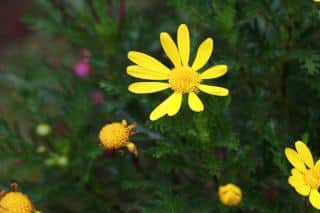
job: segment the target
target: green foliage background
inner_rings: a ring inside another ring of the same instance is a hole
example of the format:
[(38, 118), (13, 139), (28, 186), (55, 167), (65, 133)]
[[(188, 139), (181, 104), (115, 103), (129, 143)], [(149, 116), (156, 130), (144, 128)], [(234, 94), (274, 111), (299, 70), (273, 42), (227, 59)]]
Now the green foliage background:
[[(310, 0), (201, 0), (197, 1), (185, 0), (75, 0), (34, 0), (34, 6), (24, 20), (35, 31), (37, 36), (32, 45), (21, 47), (11, 53), (6, 66), (1, 67), (0, 86), (0, 178), (3, 190), (13, 180), (19, 181), (22, 191), (30, 196), (38, 208), (47, 213), (66, 212), (222, 212), (231, 212), (231, 209), (220, 204), (216, 194), (218, 185), (233, 182), (243, 189), (243, 202), (232, 212), (315, 212), (311, 207), (307, 210), (303, 199), (286, 183), (291, 169), (284, 155), (284, 147), (293, 146), (295, 140), (301, 139), (309, 145), (315, 157), (320, 156), (320, 74), (320, 22), (319, 5)], [(168, 32), (175, 38), (176, 28), (182, 23), (187, 23), (191, 32), (192, 58), (201, 41), (207, 37), (214, 37), (216, 50), (208, 65), (227, 64), (230, 69), (226, 76), (211, 83), (229, 88), (231, 94), (227, 97), (217, 97), (201, 94), (206, 110), (201, 113), (192, 113), (185, 104), (177, 116), (153, 122), (148, 121), (148, 114), (167, 96), (165, 92), (152, 95), (135, 95), (128, 92), (126, 87), (135, 80), (126, 75), (126, 66), (130, 64), (126, 53), (131, 50), (143, 51), (169, 64), (160, 46), (159, 32)], [(132, 139), (140, 151), (139, 160), (135, 159), (126, 151), (106, 154), (100, 145), (97, 136), (99, 130), (104, 124), (123, 120), (138, 124), (137, 133)], [(88, 79), (79, 79), (72, 74), (72, 66), (82, 47), (91, 50), (92, 73)], [(35, 129), (39, 123), (47, 123), (52, 126), (61, 126), (66, 129), (65, 135), (52, 133), (45, 137), (36, 136)], [(90, 101), (89, 92), (101, 88), (105, 96), (102, 104), (96, 106)], [(63, 156), (68, 159), (68, 164), (58, 164), (56, 159)], [(126, 9), (124, 15), (119, 16), (119, 6), (125, 3)], [(48, 64), (48, 58), (53, 58), (59, 62), (57, 66)], [(39, 146), (46, 147), (45, 152), (39, 152)]]

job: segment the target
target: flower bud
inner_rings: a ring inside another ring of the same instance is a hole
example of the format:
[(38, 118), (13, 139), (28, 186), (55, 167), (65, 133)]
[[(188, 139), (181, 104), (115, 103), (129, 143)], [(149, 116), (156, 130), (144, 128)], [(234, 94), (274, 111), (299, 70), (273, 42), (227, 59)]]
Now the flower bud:
[(220, 185), (218, 193), (220, 201), (225, 205), (230, 206), (236, 206), (240, 204), (242, 198), (242, 194), (241, 189), (237, 186), (231, 183), (221, 186)]
[(42, 124), (37, 125), (36, 130), (36, 132), (38, 136), (42, 136), (42, 137), (46, 136), (51, 133), (51, 126), (45, 123), (40, 123)]

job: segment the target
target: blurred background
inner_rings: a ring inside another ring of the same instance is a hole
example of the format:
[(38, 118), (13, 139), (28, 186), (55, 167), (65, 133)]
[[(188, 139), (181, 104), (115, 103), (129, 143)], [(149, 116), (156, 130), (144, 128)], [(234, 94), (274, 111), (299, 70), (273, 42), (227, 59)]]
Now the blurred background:
[[(295, 140), (301, 139), (309, 145), (315, 157), (320, 157), (320, 75), (320, 22), (319, 5), (310, 0), (199, 0), (22, 0), (0, 0), (0, 189), (9, 190), (10, 182), (17, 181), (21, 191), (28, 195), (37, 209), (46, 213), (105, 212), (222, 212), (317, 212), (287, 184), (287, 179), (290, 174), (290, 167), (283, 153), (285, 147), (292, 147)], [(181, 23), (187, 23), (191, 33), (191, 57), (193, 58), (201, 41), (208, 37), (214, 37), (215, 49), (208, 65), (227, 64), (229, 68), (227, 75), (208, 83), (229, 88), (230, 97), (214, 97), (201, 94), (206, 110), (201, 113), (190, 112), (185, 102), (178, 116), (165, 118), (152, 122), (148, 120), (148, 114), (170, 93), (164, 92), (153, 95), (136, 95), (128, 92), (127, 85), (136, 80), (126, 75), (126, 67), (131, 64), (127, 58), (128, 51), (137, 50), (152, 55), (170, 67), (172, 66), (160, 46), (159, 37), (160, 32), (168, 32), (176, 40), (176, 30)], [(105, 124), (124, 120), (137, 124), (137, 134), (130, 139), (137, 145), (140, 154), (137, 160), (127, 150), (109, 151), (100, 146), (98, 136), (100, 128)], [(243, 190), (243, 198), (240, 206), (232, 208), (222, 205), (217, 194), (218, 187), (229, 182), (237, 184)]]
[(0, 12), (0, 16), (1, 20), (0, 19), (1, 33), (1, 39), (0, 43), (1, 53), (2, 53), (11, 45), (15, 45), (15, 43), (17, 43), (21, 42), (28, 32), (27, 27), (22, 23), (21, 18), (23, 14), (30, 6), (30, 1), (27, 0), (23, 1), (7, 1), (5, 0), (1, 2)]

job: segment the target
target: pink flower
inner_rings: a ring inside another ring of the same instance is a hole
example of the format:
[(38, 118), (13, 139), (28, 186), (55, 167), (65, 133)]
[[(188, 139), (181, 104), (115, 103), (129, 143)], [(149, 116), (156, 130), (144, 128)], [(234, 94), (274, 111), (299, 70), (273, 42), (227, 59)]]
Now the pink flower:
[(104, 96), (102, 92), (98, 90), (94, 90), (96, 91), (92, 91), (90, 94), (90, 97), (93, 104), (101, 104), (104, 98)]
[(73, 71), (76, 76), (81, 78), (85, 78), (88, 77), (91, 71), (91, 66), (88, 60), (86, 59), (81, 59), (77, 61), (76, 61), (75, 65), (74, 63)]
[(81, 78), (85, 78), (88, 77), (91, 71), (91, 66), (90, 61), (91, 53), (89, 50), (85, 49), (83, 49), (80, 54), (80, 56), (75, 63), (73, 67), (73, 71), (76, 76)]

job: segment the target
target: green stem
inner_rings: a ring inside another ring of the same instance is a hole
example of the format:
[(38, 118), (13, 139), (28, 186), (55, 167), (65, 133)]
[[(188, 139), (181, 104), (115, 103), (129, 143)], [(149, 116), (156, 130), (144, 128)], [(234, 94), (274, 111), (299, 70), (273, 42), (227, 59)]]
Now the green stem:
[(308, 203), (308, 198), (306, 197), (304, 201), (304, 213), (308, 213), (309, 204)]

